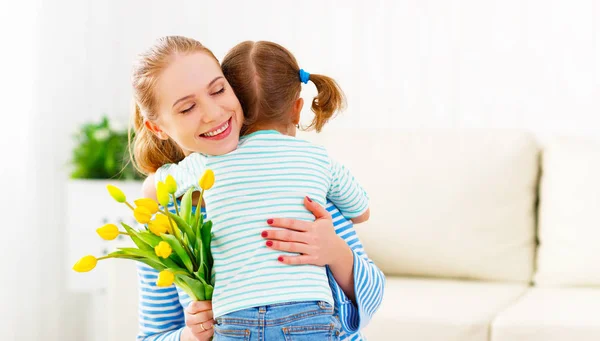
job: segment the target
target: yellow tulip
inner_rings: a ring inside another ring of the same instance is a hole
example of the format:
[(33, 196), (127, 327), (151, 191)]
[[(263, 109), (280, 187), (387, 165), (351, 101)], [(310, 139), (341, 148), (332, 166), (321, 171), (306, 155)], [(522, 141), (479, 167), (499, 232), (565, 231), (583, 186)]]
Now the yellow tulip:
[(207, 169), (202, 176), (199, 181), (199, 186), (204, 190), (208, 190), (214, 185), (215, 179), (214, 173), (211, 169)]
[(155, 219), (148, 222), (148, 227), (151, 232), (158, 236), (159, 236), (164, 233), (168, 233), (166, 232), (170, 230), (170, 225), (168, 217), (162, 214), (160, 214), (155, 217)]
[(166, 183), (167, 190), (170, 194), (174, 194), (177, 190), (177, 184), (174, 178), (170, 175), (168, 175), (165, 180), (165, 185)]
[(141, 224), (147, 224), (150, 220), (152, 217), (152, 213), (146, 207), (142, 206), (139, 206), (134, 209), (133, 215), (134, 213), (134, 218)]
[(159, 287), (168, 287), (172, 285), (174, 281), (174, 275), (171, 271), (167, 270), (162, 270), (164, 271), (159, 272), (157, 282), (156, 280), (156, 285)]
[(117, 226), (114, 224), (105, 224), (105, 225), (101, 227), (96, 230), (98, 234), (102, 239), (107, 240), (113, 240), (117, 238), (119, 234), (119, 230)]
[(166, 184), (162, 182), (158, 182), (157, 187), (157, 197), (158, 201), (162, 206), (166, 208), (168, 206), (169, 200), (169, 194), (168, 189)]
[(124, 193), (117, 187), (112, 185), (107, 185), (107, 189), (109, 193), (117, 202), (122, 203), (126, 202), (126, 197)]
[(155, 253), (158, 257), (167, 258), (171, 255), (172, 251), (172, 249), (170, 245), (166, 242), (165, 241), (161, 241), (155, 248)]
[(155, 214), (158, 210), (158, 203), (154, 200), (147, 198), (142, 198), (134, 201), (135, 205), (139, 207), (144, 207), (148, 209), (151, 213), (151, 214)]
[(91, 255), (88, 255), (83, 257), (73, 266), (73, 270), (77, 271), (78, 272), (86, 272), (90, 271), (96, 267), (97, 263), (97, 258)]

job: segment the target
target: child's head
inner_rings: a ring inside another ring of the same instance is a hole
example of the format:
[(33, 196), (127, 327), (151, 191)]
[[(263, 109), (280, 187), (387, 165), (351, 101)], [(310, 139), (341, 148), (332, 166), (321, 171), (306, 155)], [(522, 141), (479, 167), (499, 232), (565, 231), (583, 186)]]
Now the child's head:
[(191, 152), (199, 152), (211, 155), (218, 155), (228, 153), (237, 147), (241, 127), (243, 123), (243, 112), (238, 100), (222, 72), (219, 63), (210, 50), (194, 39), (177, 36), (162, 37), (149, 49), (140, 55), (133, 69), (132, 80), (135, 107), (132, 115), (135, 132), (133, 151), (133, 159), (138, 169), (145, 173), (153, 172), (164, 164), (178, 162)]
[[(222, 69), (225, 76), (235, 91), (244, 111), (245, 121), (244, 131), (251, 131), (265, 127), (275, 125), (284, 128), (294, 127), (298, 124), (300, 111), (304, 101), (299, 97), (301, 89), (300, 69), (295, 58), (287, 49), (273, 42), (261, 41), (255, 42), (247, 41), (237, 45), (229, 51), (222, 63)], [(326, 122), (333, 116), (335, 112), (342, 109), (344, 105), (344, 96), (340, 88), (334, 80), (326, 76), (310, 73), (309, 80), (313, 82), (318, 90), (318, 95), (312, 100), (312, 107), (315, 117), (308, 128), (315, 128), (319, 132)]]

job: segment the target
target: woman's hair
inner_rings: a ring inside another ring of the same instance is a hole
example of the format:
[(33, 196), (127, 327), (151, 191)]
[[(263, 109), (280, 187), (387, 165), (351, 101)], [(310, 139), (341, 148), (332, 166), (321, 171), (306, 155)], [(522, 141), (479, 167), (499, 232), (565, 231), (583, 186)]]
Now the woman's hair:
[(146, 174), (155, 172), (161, 166), (168, 163), (177, 163), (184, 158), (183, 150), (171, 139), (164, 140), (160, 139), (144, 126), (144, 119), (155, 120), (158, 114), (155, 88), (157, 80), (161, 73), (169, 64), (176, 54), (188, 54), (196, 52), (206, 53), (218, 62), (211, 51), (194, 39), (180, 36), (167, 36), (159, 39), (146, 51), (139, 55), (134, 65), (131, 79), (134, 99), (131, 125), (129, 131), (129, 148), (131, 160), (138, 171)]
[[(242, 133), (256, 125), (267, 124), (274, 124), (289, 125), (293, 119), (288, 115), (301, 91), (300, 69), (295, 58), (287, 49), (275, 43), (266, 41), (246, 41), (237, 45), (228, 52), (221, 65), (224, 75), (232, 87), (240, 102), (245, 116), (245, 126)], [(309, 78), (315, 85), (318, 91), (317, 96), (313, 99), (311, 108), (315, 115), (314, 119), (307, 129), (315, 129), (318, 133), (336, 111), (343, 109), (345, 102), (343, 93), (337, 83), (331, 78), (317, 74), (310, 74)]]

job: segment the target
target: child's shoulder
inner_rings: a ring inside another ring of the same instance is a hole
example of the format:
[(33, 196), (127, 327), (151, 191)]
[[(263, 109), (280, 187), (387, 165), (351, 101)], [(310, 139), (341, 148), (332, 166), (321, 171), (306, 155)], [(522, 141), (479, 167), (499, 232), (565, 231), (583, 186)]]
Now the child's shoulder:
[(244, 137), (240, 144), (240, 148), (253, 148), (261, 145), (277, 147), (279, 150), (287, 148), (296, 150), (300, 149), (304, 149), (323, 154), (327, 154), (325, 147), (302, 138), (286, 135), (273, 131), (260, 131)]
[(206, 156), (200, 153), (194, 152), (183, 158), (180, 162), (174, 163), (168, 163), (161, 166), (158, 170), (163, 172), (175, 169), (183, 169), (188, 168), (192, 165), (200, 163), (205, 163)]

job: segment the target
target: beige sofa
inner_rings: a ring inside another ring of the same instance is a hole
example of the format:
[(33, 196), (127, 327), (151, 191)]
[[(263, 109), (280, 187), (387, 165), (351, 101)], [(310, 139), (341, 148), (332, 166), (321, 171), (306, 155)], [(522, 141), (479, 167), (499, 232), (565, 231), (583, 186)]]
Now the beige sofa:
[[(371, 198), (371, 221), (356, 227), (366, 250), (387, 276), (386, 292), (380, 310), (363, 333), (371, 340), (449, 341), (599, 341), (600, 334), (600, 145), (576, 139), (557, 139), (541, 144), (531, 134), (517, 131), (474, 131), (364, 134), (364, 131), (346, 131), (342, 134), (330, 133), (307, 137), (327, 146), (333, 155), (348, 166), (367, 190)], [(113, 326), (135, 325), (133, 308), (118, 304), (109, 313), (113, 330), (124, 330)], [(117, 281), (108, 289), (111, 302), (125, 302), (136, 293), (135, 283)], [(111, 277), (122, 279), (131, 268), (114, 264)]]

